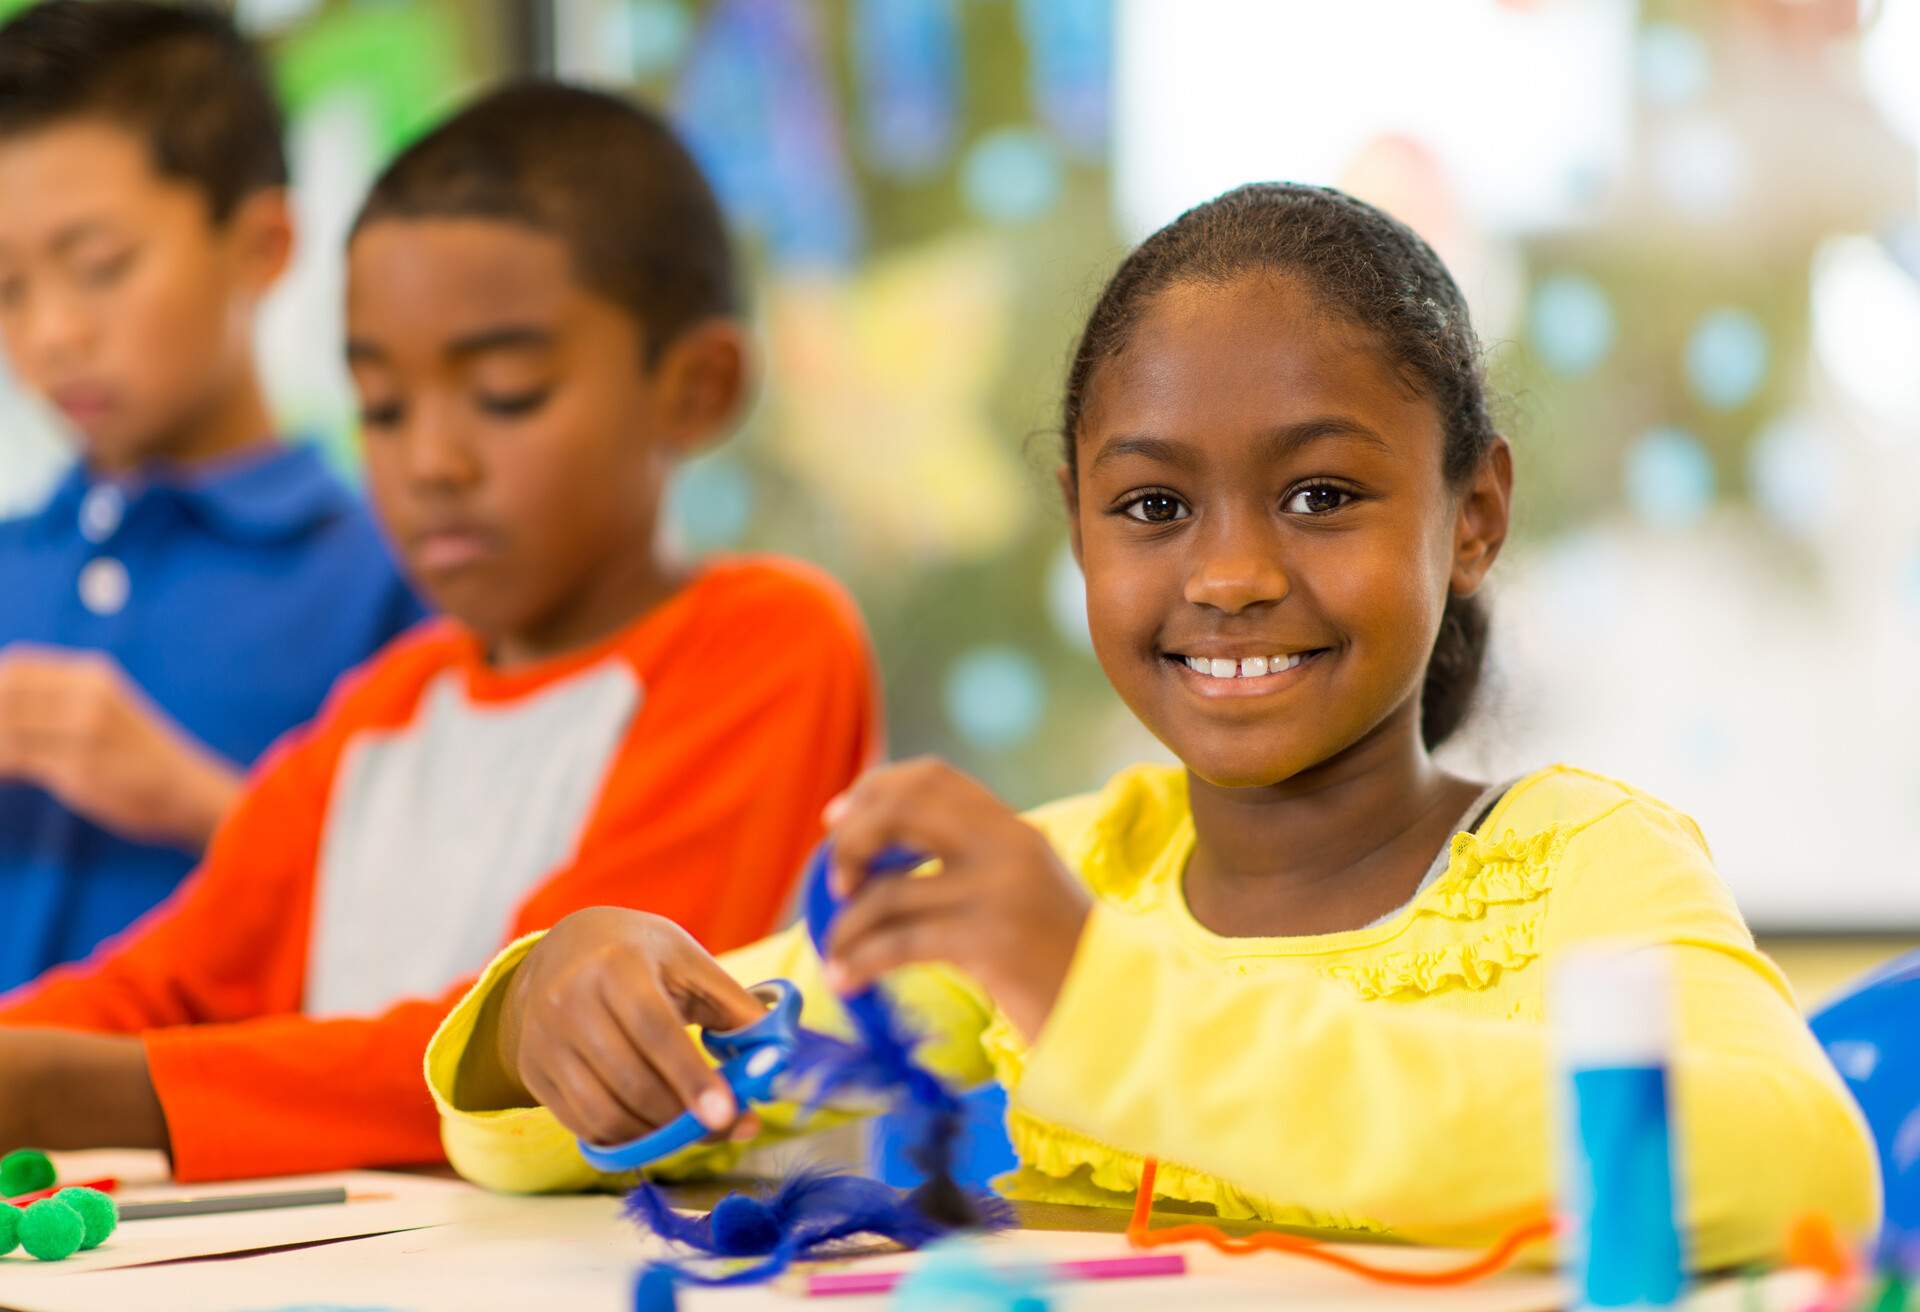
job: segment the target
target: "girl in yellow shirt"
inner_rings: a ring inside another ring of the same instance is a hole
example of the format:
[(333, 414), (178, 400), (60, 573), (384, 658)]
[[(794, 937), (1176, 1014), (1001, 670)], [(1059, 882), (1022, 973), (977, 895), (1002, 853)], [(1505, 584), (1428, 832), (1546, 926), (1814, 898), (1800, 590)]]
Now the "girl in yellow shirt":
[[(589, 910), (507, 950), (437, 1035), (426, 1061), (452, 1162), (473, 1180), (514, 1191), (596, 1184), (573, 1141), (625, 1142), (692, 1108), (717, 1138), (668, 1164), (681, 1175), (726, 1165), (740, 1140), (807, 1129), (789, 1108), (742, 1116), (682, 1027), (735, 1026), (760, 1013), (742, 984), (781, 975), (802, 985), (808, 1025), (845, 1033), (835, 999), (882, 978), (928, 1039), (921, 1058), (954, 1082), (1002, 1081), (1021, 1167), (1000, 1185), (1013, 1198), (1124, 1205), (1153, 1156), (1159, 1197), (1221, 1215), (1470, 1245), (1489, 1240), (1551, 1199), (1551, 1074), (1542, 994), (1555, 954), (1582, 940), (1625, 940), (1667, 948), (1679, 997), (1673, 1073), (1690, 1258), (1704, 1268), (1776, 1254), (1793, 1217), (1817, 1209), (1858, 1235), (1877, 1221), (1873, 1150), (1853, 1105), (1802, 1022), (1786, 982), (1754, 945), (1691, 820), (1628, 786), (1562, 766), (1493, 786), (1447, 774), (1429, 755), (1470, 710), (1487, 629), (1475, 596), (1508, 531), (1512, 456), (1493, 426), (1465, 300), (1433, 252), (1401, 223), (1337, 191), (1264, 183), (1189, 210), (1126, 258), (1093, 310), (1067, 379), (1060, 477), (1097, 657), (1122, 698), (1183, 765), (1128, 769), (1097, 793), (1018, 816), (979, 784), (934, 761), (874, 771), (828, 809), (839, 890), (851, 898), (821, 963), (800, 928), (714, 961), (673, 924), (631, 910)], [(861, 884), (868, 859), (898, 843), (938, 857), (937, 874)]]

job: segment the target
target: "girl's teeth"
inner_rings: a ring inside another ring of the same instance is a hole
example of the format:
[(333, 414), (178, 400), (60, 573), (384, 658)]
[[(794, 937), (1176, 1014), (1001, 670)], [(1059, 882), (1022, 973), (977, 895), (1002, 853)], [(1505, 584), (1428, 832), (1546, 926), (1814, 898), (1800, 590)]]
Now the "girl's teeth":
[(1290, 656), (1258, 657), (1239, 660), (1212, 659), (1192, 656), (1185, 658), (1189, 667), (1198, 673), (1216, 678), (1248, 678), (1281, 673), (1298, 666), (1305, 657), (1296, 653)]

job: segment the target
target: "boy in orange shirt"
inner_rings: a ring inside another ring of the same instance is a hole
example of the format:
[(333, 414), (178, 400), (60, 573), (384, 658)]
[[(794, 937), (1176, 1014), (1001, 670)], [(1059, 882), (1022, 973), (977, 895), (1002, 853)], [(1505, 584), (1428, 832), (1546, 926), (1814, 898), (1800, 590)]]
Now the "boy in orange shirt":
[(372, 500), (416, 583), (449, 618), (398, 641), (340, 687), (317, 721), (274, 751), (180, 894), (83, 965), (53, 971), (0, 1004), (0, 1148), (165, 1147), (181, 1180), (439, 1160), (438, 1122), (420, 1076), (423, 1049), (440, 1018), (502, 944), (584, 906), (618, 904), (669, 916), (714, 951), (755, 939), (776, 923), (826, 802), (855, 777), (877, 742), (873, 670), (858, 615), (832, 583), (788, 561), (734, 558), (687, 570), (656, 548), (660, 497), (674, 461), (720, 436), (738, 415), (750, 372), (734, 268), (717, 204), (691, 159), (658, 118), (607, 95), (532, 83), (491, 94), (406, 151), (376, 183), (350, 239), (347, 355), (360, 393)]

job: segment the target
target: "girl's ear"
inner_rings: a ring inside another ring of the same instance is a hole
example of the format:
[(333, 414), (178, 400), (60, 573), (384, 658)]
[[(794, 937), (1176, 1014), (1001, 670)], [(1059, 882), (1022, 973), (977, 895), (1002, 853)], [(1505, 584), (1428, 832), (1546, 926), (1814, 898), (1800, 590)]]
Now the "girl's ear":
[(1077, 485), (1074, 470), (1063, 462), (1056, 470), (1056, 477), (1061, 491), (1070, 534), (1070, 544), (1075, 563), (1084, 566), (1081, 528), (1078, 513), (1078, 498)]
[(691, 455), (726, 434), (744, 407), (751, 384), (751, 353), (744, 325), (729, 317), (716, 317), (697, 323), (681, 332), (656, 365), (657, 387), (668, 443), (679, 457)]
[(1513, 470), (1511, 447), (1504, 437), (1496, 436), (1462, 495), (1456, 517), (1453, 567), (1450, 579), (1450, 591), (1457, 596), (1469, 596), (1477, 591), (1501, 550), (1509, 529)]

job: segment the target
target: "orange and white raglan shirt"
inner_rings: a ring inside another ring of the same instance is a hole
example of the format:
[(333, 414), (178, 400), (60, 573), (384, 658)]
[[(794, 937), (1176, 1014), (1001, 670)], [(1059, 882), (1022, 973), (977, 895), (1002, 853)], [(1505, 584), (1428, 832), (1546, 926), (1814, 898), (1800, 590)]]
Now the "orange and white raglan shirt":
[(716, 952), (761, 938), (781, 919), (827, 803), (878, 751), (877, 693), (869, 644), (855, 609), (835, 584), (810, 568), (764, 557), (712, 561), (674, 597), (596, 647), (507, 674), (488, 667), (477, 638), (449, 621), (435, 621), (399, 639), (341, 683), (316, 721), (286, 738), (261, 765), (198, 869), (172, 898), (83, 963), (57, 969), (0, 1001), (0, 1023), (141, 1035), (170, 1133), (175, 1176), (199, 1180), (444, 1160), (435, 1106), (420, 1078), (422, 1052), (441, 1019), (503, 945), (583, 907), (620, 904), (670, 917)]

